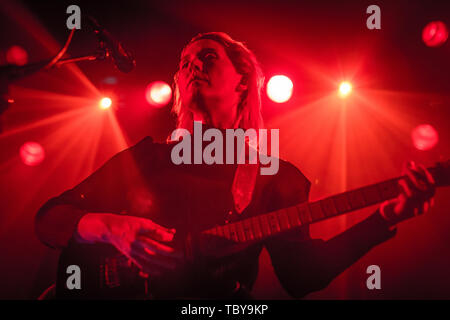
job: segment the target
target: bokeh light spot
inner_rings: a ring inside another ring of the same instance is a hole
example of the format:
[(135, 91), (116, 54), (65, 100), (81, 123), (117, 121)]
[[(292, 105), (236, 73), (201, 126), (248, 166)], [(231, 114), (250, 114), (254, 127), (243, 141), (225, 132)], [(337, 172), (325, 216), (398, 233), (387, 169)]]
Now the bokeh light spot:
[(166, 83), (161, 81), (156, 81), (149, 84), (146, 89), (145, 94), (146, 99), (149, 104), (155, 107), (162, 107), (168, 104), (172, 97), (172, 90), (170, 86)]
[(446, 26), (443, 22), (439, 21), (432, 21), (425, 26), (422, 32), (422, 38), (425, 44), (430, 47), (437, 47), (445, 43), (448, 37), (448, 30)]
[(283, 103), (287, 101), (291, 98), (293, 90), (293, 84), (291, 80), (287, 77), (283, 75), (276, 75), (269, 80), (267, 84), (267, 94), (269, 98), (273, 101), (277, 103)]
[(436, 129), (432, 126), (428, 124), (421, 124), (412, 130), (411, 137), (412, 137), (413, 145), (419, 150), (423, 151), (432, 149), (438, 142), (439, 138)]
[(350, 94), (352, 90), (352, 86), (350, 82), (344, 81), (343, 83), (342, 81), (339, 87), (339, 94), (341, 97), (345, 97), (349, 95)]
[(103, 109), (105, 109), (110, 108), (112, 104), (112, 100), (108, 97), (105, 97), (101, 99), (99, 103), (99, 107)]
[(19, 46), (16, 45), (11, 47), (7, 50), (6, 57), (6, 59), (9, 64), (12, 64), (20, 66), (27, 64), (28, 60), (28, 55), (26, 51), (26, 50)]
[(30, 166), (34, 166), (38, 165), (43, 161), (45, 157), (45, 153), (43, 148), (39, 143), (33, 142), (25, 142), (20, 149), (20, 155), (22, 162), (26, 165)]

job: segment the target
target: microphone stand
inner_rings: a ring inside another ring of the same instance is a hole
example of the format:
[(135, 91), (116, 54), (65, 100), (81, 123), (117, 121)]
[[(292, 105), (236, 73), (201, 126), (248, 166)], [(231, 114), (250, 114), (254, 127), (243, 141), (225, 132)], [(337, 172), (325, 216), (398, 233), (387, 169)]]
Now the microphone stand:
[[(91, 55), (87, 55), (70, 58), (62, 59), (61, 58), (66, 51), (74, 33), (75, 29), (72, 30), (65, 45), (57, 55), (53, 59), (38, 62), (22, 66), (18, 66), (10, 64), (8, 65), (0, 66), (0, 116), (4, 113), (13, 102), (15, 101), (8, 96), (8, 88), (11, 83), (25, 77), (43, 70), (47, 70), (55, 67), (59, 67), (66, 64), (79, 62), (82, 61), (89, 61), (104, 60), (110, 55), (106, 47), (103, 42), (100, 42), (99, 47), (96, 53)], [(2, 126), (0, 121), (0, 134), (2, 131)]]

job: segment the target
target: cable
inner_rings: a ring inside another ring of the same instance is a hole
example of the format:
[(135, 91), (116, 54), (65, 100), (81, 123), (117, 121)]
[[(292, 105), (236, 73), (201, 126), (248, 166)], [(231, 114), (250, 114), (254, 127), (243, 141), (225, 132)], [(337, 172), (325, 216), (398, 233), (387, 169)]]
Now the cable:
[(71, 41), (73, 37), (73, 35), (76, 29), (74, 28), (73, 28), (70, 33), (66, 42), (64, 46), (56, 56), (42, 69), (48, 69), (52, 67), (58, 62), (66, 52)]

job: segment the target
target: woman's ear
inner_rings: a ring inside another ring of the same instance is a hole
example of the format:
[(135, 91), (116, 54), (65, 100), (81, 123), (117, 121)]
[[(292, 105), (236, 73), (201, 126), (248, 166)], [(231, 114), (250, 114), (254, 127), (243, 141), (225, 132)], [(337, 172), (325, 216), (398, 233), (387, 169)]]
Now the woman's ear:
[(247, 77), (243, 76), (242, 76), (241, 80), (236, 89), (236, 91), (241, 92), (246, 91), (248, 87), (247, 83), (248, 81), (247, 82)]

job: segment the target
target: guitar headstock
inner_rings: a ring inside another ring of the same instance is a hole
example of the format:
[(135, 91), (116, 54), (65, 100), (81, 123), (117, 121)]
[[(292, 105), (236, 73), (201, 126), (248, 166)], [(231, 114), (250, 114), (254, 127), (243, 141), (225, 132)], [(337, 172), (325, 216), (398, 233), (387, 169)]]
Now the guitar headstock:
[(433, 167), (429, 169), (435, 180), (436, 184), (436, 186), (442, 187), (443, 186), (449, 186), (450, 184), (450, 160), (447, 160), (447, 161), (435, 163), (437, 164)]

